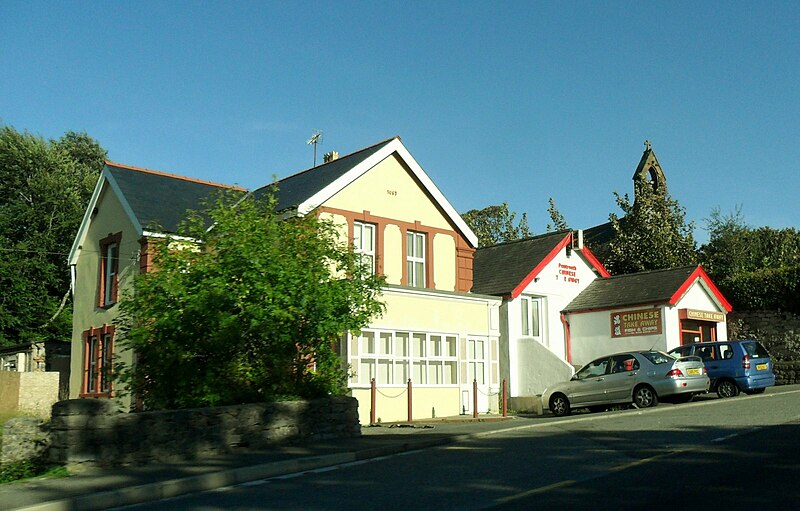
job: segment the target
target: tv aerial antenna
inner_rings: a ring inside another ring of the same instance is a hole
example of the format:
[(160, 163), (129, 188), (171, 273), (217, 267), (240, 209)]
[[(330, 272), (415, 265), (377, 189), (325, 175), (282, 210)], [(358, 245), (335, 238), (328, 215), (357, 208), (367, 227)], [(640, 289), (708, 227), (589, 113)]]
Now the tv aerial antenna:
[(307, 142), (308, 145), (313, 145), (313, 166), (316, 166), (317, 148), (318, 143), (321, 143), (323, 138), (323, 132), (319, 130), (314, 130), (311, 137)]

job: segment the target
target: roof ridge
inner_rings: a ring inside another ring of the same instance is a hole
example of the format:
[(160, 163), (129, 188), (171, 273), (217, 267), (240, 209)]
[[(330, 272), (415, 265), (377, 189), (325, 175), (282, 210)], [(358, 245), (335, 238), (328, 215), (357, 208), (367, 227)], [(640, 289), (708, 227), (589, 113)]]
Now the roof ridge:
[(141, 167), (134, 166), (106, 160), (104, 165), (130, 170), (147, 173), (180, 180), (202, 184), (241, 191), (249, 191), (245, 188), (234, 185), (230, 185), (194, 178)]
[(510, 245), (524, 242), (537, 240), (545, 238), (549, 236), (554, 236), (558, 234), (565, 234), (572, 231), (570, 229), (566, 229), (564, 230), (556, 231), (527, 237), (509, 241), (507, 241), (483, 247), (479, 247), (478, 250), (480, 250)]
[[(275, 182), (278, 183), (297, 176), (320, 168), (330, 164), (353, 156), (357, 154), (371, 149), (396, 139), (401, 140), (400, 135), (395, 135), (395, 136), (388, 138), (358, 150), (352, 152), (333, 160), (296, 172), (280, 179)], [(259, 188), (260, 189), (270, 185), (266, 185)]]
[(692, 270), (696, 269), (700, 265), (685, 265), (677, 267), (669, 268), (665, 268), (653, 270), (648, 270), (639, 272), (629, 273), (614, 275), (599, 280), (604, 280), (615, 279), (620, 277), (633, 276), (637, 276), (657, 273), (687, 269), (691, 268)]

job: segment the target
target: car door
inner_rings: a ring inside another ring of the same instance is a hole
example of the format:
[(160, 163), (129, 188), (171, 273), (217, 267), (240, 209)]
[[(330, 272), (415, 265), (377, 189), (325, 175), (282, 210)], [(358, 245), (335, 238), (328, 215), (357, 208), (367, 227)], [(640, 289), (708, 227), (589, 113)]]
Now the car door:
[(609, 361), (609, 357), (604, 357), (593, 361), (586, 365), (575, 375), (575, 379), (571, 383), (571, 394), (569, 398), (573, 406), (585, 406), (597, 403), (605, 402), (605, 382)]
[(713, 385), (716, 380), (728, 373), (731, 359), (723, 359), (720, 355), (720, 351), (719, 347), (721, 346), (724, 353), (732, 353), (733, 347), (729, 344), (725, 343), (719, 346), (714, 344), (700, 344), (695, 346), (694, 355), (701, 358), (707, 370), (708, 375)]
[(606, 395), (606, 399), (610, 402), (621, 402), (630, 401), (632, 397), (633, 389), (637, 380), (636, 378), (639, 368), (639, 363), (632, 354), (622, 354), (611, 357), (610, 362), (610, 373), (605, 377)]

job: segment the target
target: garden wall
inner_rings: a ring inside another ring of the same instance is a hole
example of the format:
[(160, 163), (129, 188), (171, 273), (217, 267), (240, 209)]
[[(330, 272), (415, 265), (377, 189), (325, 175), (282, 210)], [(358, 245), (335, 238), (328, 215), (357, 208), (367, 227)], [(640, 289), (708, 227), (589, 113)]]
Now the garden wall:
[(728, 316), (728, 335), (730, 339), (755, 339), (761, 342), (769, 351), (773, 359), (777, 385), (800, 384), (800, 315), (787, 312), (771, 310), (760, 310), (758, 311), (733, 311)]
[(165, 462), (192, 459), (208, 455), (220, 454), (240, 449), (263, 449), (276, 444), (299, 443), (321, 439), (355, 437), (361, 435), (356, 399), (348, 397), (333, 397), (318, 400), (252, 404), (212, 408), (126, 413), (121, 412), (111, 400), (79, 399), (62, 401), (53, 406), (50, 434), (49, 459), (54, 462), (94, 462), (106, 464)]
[(59, 393), (59, 372), (28, 372), (0, 371), (0, 413), (5, 415), (18, 414), (32, 415), (44, 418), (49, 418), (52, 405), (58, 401)]

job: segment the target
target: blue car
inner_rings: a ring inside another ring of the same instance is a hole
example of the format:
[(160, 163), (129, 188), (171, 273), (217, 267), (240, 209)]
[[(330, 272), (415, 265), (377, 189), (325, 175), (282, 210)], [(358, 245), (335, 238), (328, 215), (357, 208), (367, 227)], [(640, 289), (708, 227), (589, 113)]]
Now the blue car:
[(672, 356), (698, 356), (703, 360), (711, 382), (710, 390), (716, 392), (719, 397), (734, 397), (742, 391), (748, 394), (756, 394), (763, 393), (766, 388), (775, 384), (772, 361), (768, 352), (757, 340), (732, 340), (730, 341), (704, 342), (688, 344), (674, 349), (669, 352)]

